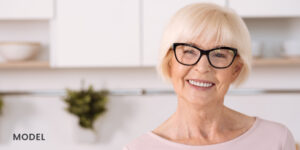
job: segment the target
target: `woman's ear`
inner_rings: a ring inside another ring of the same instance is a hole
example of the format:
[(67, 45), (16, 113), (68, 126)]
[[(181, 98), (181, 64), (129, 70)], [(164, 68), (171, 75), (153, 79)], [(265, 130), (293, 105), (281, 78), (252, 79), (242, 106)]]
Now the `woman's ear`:
[(243, 67), (243, 63), (239, 60), (236, 65), (235, 64), (233, 70), (232, 74), (233, 78), (232, 77), (232, 82), (234, 82), (239, 75)]
[(169, 67), (168, 72), (170, 77), (172, 77), (171, 71), (172, 73), (171, 69), (172, 71), (172, 58), (170, 58), (168, 62), (168, 69)]
[(171, 65), (172, 61), (171, 63), (172, 59), (171, 57), (170, 60), (168, 62), (168, 66), (171, 70), (172, 63)]
[(168, 69), (169, 67), (168, 71), (170, 78), (171, 76), (172, 62), (172, 55), (169, 53), (171, 53), (170, 50), (167, 54), (168, 64), (167, 62), (168, 66)]

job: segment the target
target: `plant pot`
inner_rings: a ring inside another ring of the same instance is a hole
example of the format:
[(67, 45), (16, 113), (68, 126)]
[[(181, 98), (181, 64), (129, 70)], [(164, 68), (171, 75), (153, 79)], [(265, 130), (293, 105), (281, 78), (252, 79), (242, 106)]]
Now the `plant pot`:
[(90, 129), (86, 129), (79, 126), (76, 126), (74, 133), (75, 134), (74, 137), (76, 141), (76, 142), (84, 144), (92, 144), (97, 142), (97, 135), (96, 131)]

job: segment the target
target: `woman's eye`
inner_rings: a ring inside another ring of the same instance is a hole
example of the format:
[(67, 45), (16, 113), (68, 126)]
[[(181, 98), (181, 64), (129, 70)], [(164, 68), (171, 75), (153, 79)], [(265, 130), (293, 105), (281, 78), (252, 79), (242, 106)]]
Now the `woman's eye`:
[(196, 53), (192, 50), (186, 50), (185, 49), (184, 54), (194, 54)]
[(217, 53), (213, 55), (216, 57), (221, 58), (226, 58), (226, 55), (221, 53)]

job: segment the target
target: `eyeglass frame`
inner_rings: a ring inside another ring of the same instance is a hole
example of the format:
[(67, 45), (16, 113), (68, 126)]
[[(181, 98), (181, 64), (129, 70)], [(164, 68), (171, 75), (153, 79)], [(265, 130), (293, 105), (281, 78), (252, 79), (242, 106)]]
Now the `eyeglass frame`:
[[(234, 61), (236, 57), (237, 55), (238, 57), (237, 49), (235, 48), (225, 46), (221, 46), (213, 48), (208, 50), (204, 50), (199, 48), (196, 46), (192, 44), (184, 43), (173, 43), (172, 45), (172, 49), (174, 52), (175, 57), (178, 63), (183, 64), (181, 65), (192, 66), (196, 64), (197, 64), (203, 55), (206, 55), (208, 61), (211, 66), (217, 69), (224, 69), (230, 67)], [(231, 62), (230, 63), (230, 64), (224, 67), (217, 67), (212, 64), (209, 57), (209, 53), (212, 51), (216, 50), (219, 49), (223, 49), (232, 50), (234, 53), (234, 55)], [(181, 45), (193, 47), (194, 48), (200, 51), (200, 55), (196, 62), (192, 64), (185, 64), (179, 61), (176, 54), (176, 47)]]

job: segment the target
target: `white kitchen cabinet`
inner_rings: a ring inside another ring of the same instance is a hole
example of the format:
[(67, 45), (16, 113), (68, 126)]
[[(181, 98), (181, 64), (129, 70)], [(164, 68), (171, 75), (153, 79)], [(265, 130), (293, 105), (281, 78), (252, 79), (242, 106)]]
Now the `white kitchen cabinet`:
[(237, 13), (243, 17), (300, 17), (300, 1), (298, 0), (229, 0), (228, 5), (229, 3), (229, 7), (233, 8)]
[(0, 0), (0, 20), (26, 20), (45, 19), (51, 19), (53, 16), (53, 6), (54, 0)]
[(56, 15), (51, 24), (51, 67), (112, 67), (116, 66), (120, 67), (131, 66), (140, 66), (140, 43), (139, 36), (140, 30), (139, 19), (139, 0), (87, 0), (58, 0), (56, 3)]
[(160, 40), (162, 36), (163, 30), (169, 20), (174, 13), (178, 10), (186, 5), (191, 3), (204, 2), (213, 2), (223, 6), (225, 6), (225, 0), (162, 0), (143, 0), (143, 23), (142, 21), (143, 27), (143, 60), (142, 65), (145, 66), (153, 66), (157, 64), (158, 60), (158, 56)]

